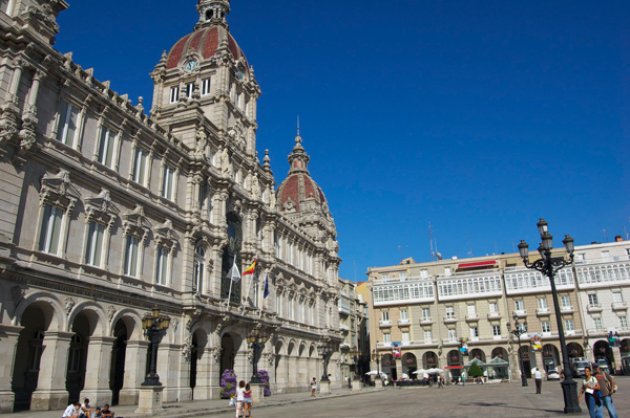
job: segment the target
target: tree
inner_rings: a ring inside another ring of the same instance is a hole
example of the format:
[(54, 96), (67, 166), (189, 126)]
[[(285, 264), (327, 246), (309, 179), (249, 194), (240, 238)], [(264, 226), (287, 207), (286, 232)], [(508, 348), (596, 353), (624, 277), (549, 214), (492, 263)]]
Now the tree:
[(470, 366), (468, 370), (468, 374), (469, 376), (474, 378), (481, 377), (483, 376), (483, 372), (481, 368), (477, 363), (478, 362), (473, 362), (471, 366)]

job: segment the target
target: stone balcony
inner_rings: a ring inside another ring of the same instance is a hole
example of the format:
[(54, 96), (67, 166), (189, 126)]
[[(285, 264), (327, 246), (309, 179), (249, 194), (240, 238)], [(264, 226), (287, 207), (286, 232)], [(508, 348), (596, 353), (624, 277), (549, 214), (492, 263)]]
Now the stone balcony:
[(465, 319), (467, 323), (468, 322), (478, 322), (479, 320), (479, 315), (477, 314), (472, 314), (470, 315), (466, 315)]
[(601, 304), (591, 304), (587, 305), (587, 312), (591, 313), (596, 312), (601, 312), (603, 309)]
[(612, 310), (615, 311), (625, 311), (628, 309), (628, 305), (627, 302), (623, 301), (625, 302), (613, 302), (611, 306)]
[(427, 318), (422, 318), (420, 321), (420, 325), (429, 325), (433, 324), (433, 319), (430, 317), (425, 317)]
[(392, 324), (390, 320), (379, 320), (379, 327), (383, 328), (387, 328), (392, 326)]
[(491, 312), (487, 314), (487, 319), (490, 320), (496, 320), (501, 319), (501, 314), (498, 312)]
[(570, 305), (565, 305), (567, 306), (561, 306), (560, 311), (561, 309), (561, 314), (570, 314), (574, 312), (574, 307)]
[(455, 323), (457, 322), (457, 318), (455, 316), (451, 316), (449, 317), (445, 317), (443, 318), (443, 322), (446, 324)]
[(515, 316), (518, 318), (523, 318), (527, 317), (527, 310), (525, 309), (522, 309), (518, 310), (514, 310), (513, 312), (513, 316)]
[(408, 319), (401, 319), (399, 320), (398, 321), (398, 326), (409, 326), (411, 325), (411, 321)]
[(548, 308), (537, 308), (536, 312), (537, 316), (549, 316), (550, 314), (550, 309)]

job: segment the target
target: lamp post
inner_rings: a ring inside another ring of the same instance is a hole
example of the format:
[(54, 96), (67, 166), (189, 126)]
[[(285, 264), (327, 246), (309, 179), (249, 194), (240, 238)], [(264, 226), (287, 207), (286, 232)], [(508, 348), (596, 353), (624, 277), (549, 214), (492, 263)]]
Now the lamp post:
[[(375, 358), (377, 365), (377, 378), (380, 379), (381, 377), (380, 361), (380, 357), (377, 349), (373, 349), (372, 352), (372, 357)], [(378, 341), (377, 344), (378, 346)]]
[(333, 349), (330, 343), (323, 343), (319, 345), (318, 350), (322, 356), (323, 364), (323, 372), (320, 382), (330, 382), (330, 379), (328, 377), (328, 367), (330, 359), (333, 353)]
[(145, 377), (145, 381), (141, 384), (144, 386), (161, 386), (159, 376), (156, 371), (157, 369), (157, 355), (159, 344), (166, 331), (169, 327), (171, 318), (169, 316), (161, 314), (159, 308), (154, 308), (153, 310), (145, 315), (142, 320), (142, 326), (144, 330), (144, 333), (150, 343), (150, 359), (149, 372)]
[(565, 378), (561, 383), (563, 392), (565, 406), (564, 413), (581, 413), (578, 401), (577, 392), (577, 384), (572, 377), (572, 373), (569, 362), (568, 352), (566, 343), (554, 275), (557, 271), (573, 263), (574, 257), (574, 239), (567, 234), (562, 241), (567, 254), (559, 257), (552, 257), (552, 242), (553, 238), (548, 229), (548, 223), (542, 218), (538, 221), (537, 226), (541, 239), (538, 249), (540, 259), (530, 263), (528, 253), (528, 244), (522, 239), (518, 245), (520, 255), (522, 258), (525, 266), (530, 269), (534, 269), (540, 272), (549, 279), (557, 324), (560, 343), (563, 360), (563, 366)]
[(261, 357), (264, 346), (271, 336), (258, 328), (254, 328), (247, 336), (247, 342), (251, 345), (252, 349), (252, 372), (251, 383), (261, 383), (258, 376), (258, 372), (257, 365)]
[(522, 324), (518, 322), (518, 316), (515, 312), (513, 316), (514, 324), (514, 329), (511, 328), (511, 325), (508, 321), (507, 326), (508, 332), (517, 338), (518, 348), (518, 355), (520, 367), (521, 382), (523, 387), (529, 386), (525, 375), (524, 368), (524, 361), (523, 354), (521, 348), (521, 336), (527, 333), (527, 321), (525, 320)]

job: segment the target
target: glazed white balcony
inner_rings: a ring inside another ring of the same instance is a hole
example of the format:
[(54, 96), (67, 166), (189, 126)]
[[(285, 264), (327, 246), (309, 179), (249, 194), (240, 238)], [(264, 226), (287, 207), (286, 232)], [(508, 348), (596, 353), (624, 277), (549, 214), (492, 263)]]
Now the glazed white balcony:
[[(546, 292), (551, 292), (551, 286), (547, 277), (542, 275), (540, 272), (522, 267), (513, 267), (505, 269), (505, 280), (506, 292), (508, 295)], [(558, 290), (567, 290), (574, 289), (575, 283), (573, 275), (570, 268), (566, 268), (557, 272), (554, 277), (556, 286)]]
[(630, 283), (630, 261), (625, 257), (626, 261), (619, 261), (607, 262), (596, 264), (591, 263), (584, 265), (576, 266), (579, 288), (585, 288), (608, 287), (612, 285), (626, 285)]
[(501, 272), (497, 269), (480, 272), (459, 274), (448, 276), (439, 276), (437, 280), (438, 296), (440, 301), (477, 298), (482, 297), (502, 296), (502, 289)]
[(380, 281), (376, 282), (372, 289), (374, 306), (378, 306), (415, 303), (433, 302), (435, 299), (433, 283), (425, 279), (423, 280), (413, 281), (407, 280), (403, 281), (397, 280), (393, 282), (389, 281), (384, 283)]

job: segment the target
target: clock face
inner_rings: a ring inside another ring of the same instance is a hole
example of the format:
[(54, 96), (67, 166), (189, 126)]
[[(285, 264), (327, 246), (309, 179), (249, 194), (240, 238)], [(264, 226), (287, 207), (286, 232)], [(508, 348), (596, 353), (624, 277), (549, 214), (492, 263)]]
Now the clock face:
[(191, 72), (198, 68), (198, 62), (194, 59), (190, 59), (184, 63), (184, 70), (188, 72)]

